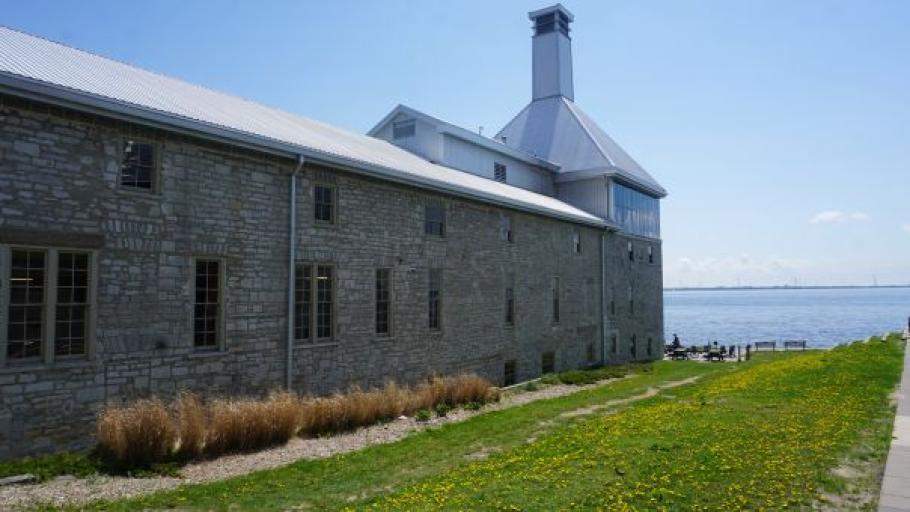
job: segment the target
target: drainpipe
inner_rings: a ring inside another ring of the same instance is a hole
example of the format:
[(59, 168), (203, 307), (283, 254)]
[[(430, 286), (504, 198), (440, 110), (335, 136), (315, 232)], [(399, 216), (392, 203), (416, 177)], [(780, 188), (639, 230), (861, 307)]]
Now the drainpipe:
[(294, 316), (295, 296), (294, 292), (295, 280), (296, 240), (296, 188), (297, 176), (304, 166), (305, 160), (304, 155), (298, 155), (296, 167), (290, 176), (289, 221), (288, 237), (289, 251), (287, 294), (287, 322), (286, 345), (286, 387), (287, 391), (292, 391), (293, 356), (294, 332)]
[(600, 321), (601, 325), (602, 359), (601, 363), (606, 366), (607, 360), (607, 355), (606, 310), (606, 305), (605, 301), (606, 295), (606, 273), (605, 269), (606, 243), (606, 230), (604, 230), (601, 235), (600, 259), (601, 275), (601, 283), (600, 296), (601, 308)]

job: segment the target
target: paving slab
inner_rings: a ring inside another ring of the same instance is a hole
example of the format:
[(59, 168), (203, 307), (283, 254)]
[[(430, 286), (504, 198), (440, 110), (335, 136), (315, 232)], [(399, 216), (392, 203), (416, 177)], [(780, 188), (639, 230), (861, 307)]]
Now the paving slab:
[(891, 444), (887, 458), (879, 502), (879, 512), (910, 512), (910, 370), (910, 347), (905, 347), (904, 370), (902, 376), (899, 390), (897, 394), (898, 403)]

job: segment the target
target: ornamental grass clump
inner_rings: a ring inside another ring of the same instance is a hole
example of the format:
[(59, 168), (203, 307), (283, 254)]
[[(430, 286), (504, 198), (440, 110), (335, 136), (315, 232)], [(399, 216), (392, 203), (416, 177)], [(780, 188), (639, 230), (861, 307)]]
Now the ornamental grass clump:
[(245, 399), (229, 400), (221, 399), (213, 401), (210, 406), (211, 421), (206, 444), (206, 452), (212, 455), (242, 451), (246, 451), (263, 448), (286, 442), (297, 433), (302, 412), (300, 400), (292, 394), (285, 392), (272, 393), (266, 400)]
[(205, 408), (196, 395), (189, 393), (180, 393), (173, 405), (173, 412), (176, 418), (177, 430), (179, 441), (177, 451), (178, 458), (185, 459), (197, 458), (202, 455), (205, 445), (207, 429), (207, 414)]
[(106, 407), (99, 415), (97, 426), (97, 436), (100, 450), (115, 466), (130, 468), (143, 468), (168, 458), (174, 449), (177, 439), (177, 431), (167, 408), (159, 399), (141, 399), (127, 406)]

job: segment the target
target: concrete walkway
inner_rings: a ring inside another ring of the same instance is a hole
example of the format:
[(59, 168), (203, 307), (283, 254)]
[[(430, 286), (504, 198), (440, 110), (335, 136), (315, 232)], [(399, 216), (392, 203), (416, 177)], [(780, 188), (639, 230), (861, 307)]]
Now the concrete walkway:
[(879, 502), (879, 512), (910, 511), (910, 345), (905, 350), (904, 368), (898, 396), (898, 403), (893, 432), (893, 437), (888, 455)]

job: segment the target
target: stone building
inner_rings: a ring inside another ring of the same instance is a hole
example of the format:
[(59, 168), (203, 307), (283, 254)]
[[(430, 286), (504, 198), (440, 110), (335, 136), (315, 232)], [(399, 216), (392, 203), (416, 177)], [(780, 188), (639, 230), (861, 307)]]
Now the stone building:
[(415, 381), (432, 374), (474, 371), (506, 385), (550, 371), (657, 357), (663, 349), (661, 253), (658, 201), (665, 191), (573, 103), (569, 28), (573, 15), (560, 5), (533, 12), (533, 102), (494, 138), (486, 138), (404, 106), (397, 107), (366, 137), (0, 27), (0, 458), (89, 445), (94, 416), (104, 403), (191, 389), (206, 394), (260, 394), (282, 386), (312, 394), (388, 380)]

